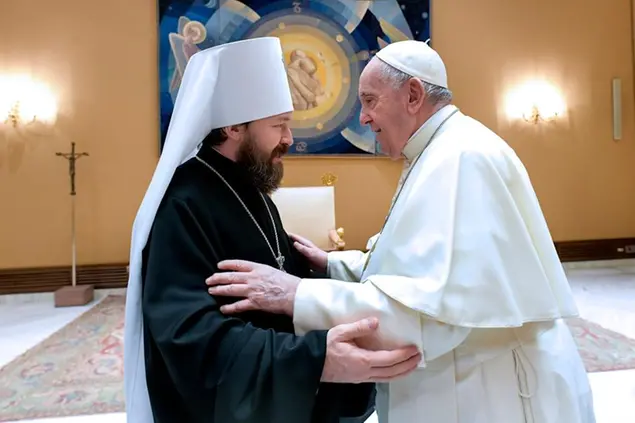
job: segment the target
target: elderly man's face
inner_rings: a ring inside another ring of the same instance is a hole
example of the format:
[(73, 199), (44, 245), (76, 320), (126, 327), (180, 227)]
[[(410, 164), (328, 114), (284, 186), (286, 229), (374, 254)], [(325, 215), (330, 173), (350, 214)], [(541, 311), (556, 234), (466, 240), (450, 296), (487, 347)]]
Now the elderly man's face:
[(376, 133), (376, 138), (384, 152), (394, 159), (400, 158), (402, 150), (413, 132), (414, 118), (409, 103), (409, 94), (410, 84), (406, 83), (402, 88), (394, 88), (382, 75), (379, 59), (374, 58), (367, 65), (361, 75), (359, 85), (359, 96), (362, 108), (360, 116), (360, 124), (369, 126)]

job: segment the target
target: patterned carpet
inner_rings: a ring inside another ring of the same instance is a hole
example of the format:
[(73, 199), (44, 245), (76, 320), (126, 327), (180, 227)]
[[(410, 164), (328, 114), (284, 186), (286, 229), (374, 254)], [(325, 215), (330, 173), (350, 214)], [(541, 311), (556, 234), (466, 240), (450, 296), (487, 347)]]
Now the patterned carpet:
[[(37, 418), (120, 412), (125, 410), (123, 391), (123, 328), (125, 296), (109, 296), (93, 308), (35, 347), (0, 369), (0, 421), (12, 421)], [(591, 322), (580, 319), (572, 319), (569, 323), (588, 371), (595, 372), (635, 368), (635, 341)]]
[(568, 324), (571, 330), (585, 365), (587, 372), (596, 372), (613, 371), (631, 369), (635, 368), (635, 340), (605, 328), (595, 323), (585, 320), (577, 318), (568, 320)]
[(0, 370), (0, 421), (11, 421), (37, 418), (118, 412), (124, 411), (123, 378), (123, 328), (125, 296), (109, 296), (72, 322)]

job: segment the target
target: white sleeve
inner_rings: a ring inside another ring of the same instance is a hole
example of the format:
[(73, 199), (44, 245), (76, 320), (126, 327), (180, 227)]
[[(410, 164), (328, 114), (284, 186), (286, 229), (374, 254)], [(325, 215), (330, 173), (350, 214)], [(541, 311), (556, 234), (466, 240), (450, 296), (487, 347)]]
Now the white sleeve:
[(470, 333), (470, 329), (441, 323), (407, 307), (387, 296), (369, 281), (358, 284), (329, 279), (303, 279), (297, 290), (294, 308), (294, 322), (296, 334), (301, 335), (313, 330), (327, 330), (340, 324), (349, 323), (368, 317), (375, 317), (379, 319), (378, 336), (361, 345), (373, 350), (394, 348), (409, 345), (415, 345), (423, 355), (420, 367), (425, 367), (425, 363), (435, 359), (452, 350), (462, 343)]
[(360, 280), (364, 265), (367, 259), (368, 254), (361, 251), (353, 250), (347, 251), (336, 251), (328, 253), (327, 272), (328, 277), (338, 280), (349, 282), (359, 282)]
[[(351, 282), (360, 282), (365, 264), (368, 258), (369, 252), (365, 252), (354, 250), (347, 251), (336, 251), (328, 253), (327, 272), (328, 277), (337, 280)], [(376, 234), (367, 241), (367, 250), (371, 250), (374, 244), (380, 235)]]

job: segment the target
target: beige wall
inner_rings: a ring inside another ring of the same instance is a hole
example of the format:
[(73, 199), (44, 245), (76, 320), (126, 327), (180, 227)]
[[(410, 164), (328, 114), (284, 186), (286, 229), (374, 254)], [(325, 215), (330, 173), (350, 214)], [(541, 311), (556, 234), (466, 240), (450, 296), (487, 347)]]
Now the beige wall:
[[(447, 64), (457, 105), (502, 135), (517, 151), (528, 167), (555, 239), (566, 240), (635, 236), (635, 153), (632, 34), (630, 0), (613, 0), (598, 8), (597, 2), (575, 0), (520, 2), (505, 0), (436, 0), (433, 12), (433, 40)], [(0, 151), (4, 164), (0, 170), (0, 268), (69, 264), (70, 221), (67, 164), (53, 152), (67, 149), (69, 139), (92, 155), (78, 162), (78, 238), (80, 263), (126, 262), (128, 255), (130, 226), (154, 168), (158, 154), (157, 39), (155, 0), (113, 0), (101, 7), (77, 0), (27, 2), (15, 0), (3, 0), (0, 15), (0, 71), (25, 70), (52, 84), (60, 96), (65, 117), (58, 136), (25, 142), (26, 150)], [(336, 185), (338, 223), (346, 229), (349, 246), (360, 247), (380, 227), (400, 171), (400, 164), (383, 159), (293, 159), (287, 160), (286, 185), (318, 185), (322, 174), (330, 172), (339, 176)], [(571, 108), (566, 121), (551, 129), (511, 125), (503, 118), (502, 101), (505, 91), (514, 84), (536, 76), (547, 76), (561, 87)], [(624, 79), (624, 140), (616, 144), (611, 138), (611, 80), (614, 76)]]

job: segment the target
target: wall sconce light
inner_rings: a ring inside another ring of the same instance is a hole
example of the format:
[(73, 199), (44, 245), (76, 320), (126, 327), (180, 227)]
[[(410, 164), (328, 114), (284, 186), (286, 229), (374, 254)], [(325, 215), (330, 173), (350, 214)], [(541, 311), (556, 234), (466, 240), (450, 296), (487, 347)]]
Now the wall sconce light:
[(57, 105), (56, 100), (51, 91), (43, 84), (21, 75), (17, 76), (7, 76), (0, 75), (0, 131), (15, 130), (20, 130), (25, 129), (34, 124), (40, 124), (51, 125), (55, 123), (57, 116)]
[(11, 173), (17, 170), (27, 149), (37, 145), (40, 140), (48, 138), (55, 134), (58, 115), (58, 109), (56, 99), (51, 91), (46, 85), (32, 79), (26, 75), (18, 75), (0, 74), (0, 169), (4, 168), (6, 162)]
[(531, 81), (509, 92), (506, 103), (506, 111), (508, 116), (513, 119), (520, 119), (533, 124), (552, 121), (563, 115), (565, 111), (565, 105), (563, 97), (556, 87), (544, 81)]

